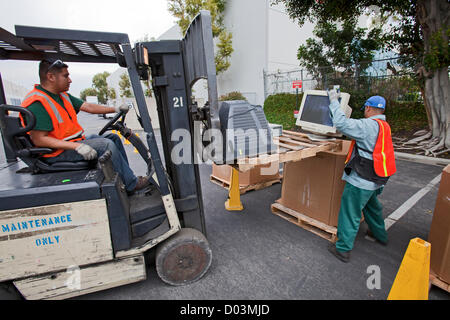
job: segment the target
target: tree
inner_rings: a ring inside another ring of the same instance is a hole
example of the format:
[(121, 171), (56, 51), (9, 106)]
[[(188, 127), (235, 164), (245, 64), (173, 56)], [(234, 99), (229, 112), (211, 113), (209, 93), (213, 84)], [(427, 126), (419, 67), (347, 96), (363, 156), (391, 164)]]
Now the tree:
[(119, 86), (120, 90), (120, 97), (124, 97), (129, 98), (133, 97), (133, 95), (131, 89), (131, 85), (130, 80), (128, 74), (124, 73), (120, 76)]
[[(351, 18), (343, 22), (339, 27), (337, 23), (326, 21), (321, 21), (316, 24), (313, 33), (318, 39), (310, 38), (306, 40), (306, 44), (299, 47), (297, 56), (301, 66), (305, 67), (313, 76), (318, 82), (323, 82), (327, 74), (338, 71), (348, 76), (353, 76), (357, 77), (365, 71), (369, 66), (374, 57), (374, 52), (381, 48), (382, 43), (381, 32), (381, 28), (374, 28), (369, 31), (365, 28), (357, 28), (357, 18)], [(358, 64), (361, 62), (366, 62), (363, 64)]]
[(114, 88), (108, 88), (106, 78), (110, 75), (107, 71), (94, 75), (92, 82), (92, 88), (87, 88), (80, 92), (80, 98), (85, 101), (87, 96), (96, 96), (100, 104), (106, 104), (109, 99), (116, 99), (116, 93)]
[(441, 149), (446, 149), (434, 155), (445, 152), (450, 151), (450, 84), (448, 72), (450, 58), (449, 45), (449, 32), (450, 4), (447, 0), (335, 0), (331, 1), (321, 0), (272, 0), (272, 3), (284, 3), (290, 17), (298, 22), (301, 27), (307, 19), (313, 23), (329, 21), (345, 21), (360, 16), (368, 10), (376, 9), (382, 17), (390, 17), (395, 21), (384, 25), (384, 32), (386, 36), (386, 45), (391, 48), (395, 48), (414, 69), (419, 80), (421, 81), (425, 107), (429, 116), (430, 134), (411, 141), (417, 142), (428, 138), (432, 139), (425, 142), (430, 146), (426, 153), (435, 152)]
[(178, 24), (183, 34), (186, 32), (191, 22), (200, 11), (201, 10), (209, 10), (211, 15), (213, 38), (218, 38), (217, 46), (215, 54), (216, 72), (218, 74), (222, 73), (228, 69), (230, 65), (230, 58), (233, 51), (232, 44), (232, 34), (226, 31), (223, 22), (223, 13), (225, 9), (226, 0), (168, 0), (169, 4), (169, 11), (178, 19)]
[(97, 91), (97, 95), (99, 103), (102, 104), (106, 104), (109, 99), (113, 99), (113, 95), (115, 99), (115, 93), (114, 89), (108, 88), (108, 85), (106, 79), (110, 74), (109, 72), (105, 71), (106, 72), (95, 74), (92, 80), (92, 87)]
[(86, 97), (89, 96), (97, 96), (98, 93), (97, 92), (94, 88), (86, 88), (80, 92), (80, 98), (84, 101), (86, 101)]

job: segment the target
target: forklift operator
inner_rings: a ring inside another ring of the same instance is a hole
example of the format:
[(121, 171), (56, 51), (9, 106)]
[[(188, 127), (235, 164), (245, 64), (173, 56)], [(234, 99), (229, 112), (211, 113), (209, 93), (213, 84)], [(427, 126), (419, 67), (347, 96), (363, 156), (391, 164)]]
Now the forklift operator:
[(65, 161), (74, 162), (85, 160), (92, 160), (102, 155), (109, 149), (112, 153), (111, 159), (114, 169), (120, 176), (125, 185), (126, 189), (129, 193), (142, 189), (149, 185), (149, 177), (136, 177), (130, 168), (125, 150), (119, 137), (114, 134), (108, 134), (103, 137), (96, 135), (85, 137), (83, 129), (77, 121), (77, 114), (80, 110), (92, 114), (104, 114), (116, 112), (128, 112), (129, 107), (125, 105), (114, 107), (104, 106), (86, 102), (73, 96), (68, 93), (71, 81), (68, 70), (68, 66), (60, 60), (45, 59), (40, 62), (39, 69), (40, 85), (35, 85), (34, 89), (24, 98), (22, 105), (34, 114), (36, 118), (36, 125), (29, 133), (34, 146), (55, 149), (52, 153), (43, 155), (42, 159), (49, 164)]

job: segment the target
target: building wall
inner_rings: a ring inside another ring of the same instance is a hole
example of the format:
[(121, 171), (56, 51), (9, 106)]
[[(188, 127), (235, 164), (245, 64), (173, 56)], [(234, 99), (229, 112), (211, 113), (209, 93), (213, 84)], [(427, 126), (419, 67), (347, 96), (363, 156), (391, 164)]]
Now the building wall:
[[(305, 43), (307, 38), (312, 37), (313, 24), (307, 23), (301, 28), (287, 16), (283, 5), (270, 6), (270, 0), (228, 0), (224, 16), (224, 24), (228, 31), (232, 33), (234, 51), (230, 59), (231, 65), (227, 71), (217, 76), (217, 83), (219, 96), (235, 91), (241, 92), (251, 104), (264, 105), (264, 71), (269, 72), (290, 70), (298, 67), (297, 52), (299, 45)], [(178, 26), (174, 25), (156, 40), (172, 40), (181, 39), (182, 35)], [(198, 83), (194, 88), (194, 94), (201, 106), (207, 99), (207, 90), (204, 83)], [(125, 69), (120, 69), (108, 78), (108, 84), (116, 89), (118, 97), (120, 93), (118, 87), (121, 73), (125, 72)]]
[(299, 67), (299, 62), (297, 58), (297, 52), (300, 45), (306, 43), (306, 39), (313, 37), (313, 33), (312, 32), (314, 27), (311, 23), (307, 22), (300, 28), (297, 23), (291, 20), (287, 14), (283, 5), (277, 5), (268, 7), (268, 60), (267, 71), (271, 72), (279, 70), (284, 71)]
[(29, 92), (33, 89), (32, 87), (28, 88), (26, 88), (23, 86), (15, 83), (6, 79), (2, 79), (3, 83), (4, 91), (5, 91), (6, 103), (12, 105), (20, 105), (23, 99), (27, 94)]
[(248, 99), (250, 103), (262, 105), (264, 101), (264, 71), (288, 70), (298, 67), (297, 52), (299, 45), (305, 43), (307, 38), (312, 37), (312, 25), (308, 22), (301, 28), (289, 18), (282, 5), (271, 6), (268, 0), (228, 0), (224, 20), (226, 28), (233, 34), (233, 45), (234, 51), (231, 58), (231, 66), (226, 72), (218, 76), (218, 90), (220, 95), (233, 91), (239, 91)]
[(256, 0), (248, 0), (244, 1), (234, 0), (228, 0), (226, 8), (224, 22), (227, 31), (232, 33), (233, 37), (233, 52), (230, 60), (231, 64), (230, 68), (222, 74), (218, 75), (218, 90), (219, 96), (234, 91), (240, 91), (248, 100), (251, 104), (262, 104), (264, 87), (263, 78), (263, 70), (267, 68), (268, 56), (267, 20), (268, 18), (268, 1)]

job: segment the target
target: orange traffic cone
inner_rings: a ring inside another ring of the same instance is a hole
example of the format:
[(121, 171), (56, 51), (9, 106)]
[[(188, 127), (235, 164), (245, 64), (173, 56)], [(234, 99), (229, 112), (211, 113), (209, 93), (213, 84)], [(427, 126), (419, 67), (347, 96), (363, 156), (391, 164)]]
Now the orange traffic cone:
[(231, 211), (240, 211), (244, 209), (240, 200), (239, 178), (239, 171), (234, 168), (232, 168), (230, 183), (229, 192), (229, 197), (227, 201), (225, 202), (225, 206), (226, 210)]
[(429, 284), (430, 264), (431, 244), (419, 238), (413, 238), (410, 242), (399, 269), (390, 292), (388, 296), (388, 300), (428, 300)]

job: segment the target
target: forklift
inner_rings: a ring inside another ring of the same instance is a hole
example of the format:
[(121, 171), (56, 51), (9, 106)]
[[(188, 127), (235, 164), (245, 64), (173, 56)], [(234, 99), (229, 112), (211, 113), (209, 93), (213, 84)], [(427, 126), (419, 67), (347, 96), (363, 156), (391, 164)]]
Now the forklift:
[[(99, 135), (111, 130), (116, 130), (135, 147), (145, 163), (153, 186), (133, 195), (128, 195), (120, 178), (113, 169), (108, 151), (95, 161), (61, 162), (50, 165), (40, 158), (53, 150), (35, 147), (27, 134), (34, 126), (34, 115), (25, 108), (7, 104), (0, 76), (0, 124), (5, 160), (0, 163), (0, 283), (3, 294), (19, 294), (24, 299), (64, 299), (111, 288), (146, 279), (146, 252), (154, 251), (157, 274), (164, 282), (175, 286), (193, 283), (203, 277), (212, 263), (212, 253), (207, 239), (199, 171), (193, 142), (190, 155), (192, 161), (175, 164), (171, 161), (171, 153), (177, 142), (171, 140), (171, 133), (180, 128), (194, 134), (194, 128), (199, 125), (204, 129), (220, 129), (211, 17), (209, 11), (201, 11), (191, 24), (182, 40), (155, 41), (138, 43), (132, 48), (127, 34), (59, 29), (15, 25), (15, 35), (0, 27), (0, 59), (39, 61), (46, 58), (59, 59), (65, 62), (113, 63), (127, 69), (139, 113), (138, 120), (143, 129), (145, 142), (126, 126), (124, 113), (118, 113), (100, 130)], [(141, 83), (151, 78), (157, 104), (164, 158), (160, 155)], [(192, 94), (192, 86), (200, 79), (207, 79), (208, 100), (205, 105), (199, 107)], [(212, 143), (207, 134), (201, 134), (201, 145)], [(28, 119), (24, 128), (19, 121), (19, 113)]]

